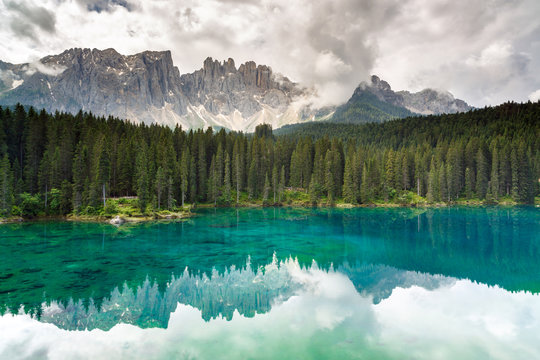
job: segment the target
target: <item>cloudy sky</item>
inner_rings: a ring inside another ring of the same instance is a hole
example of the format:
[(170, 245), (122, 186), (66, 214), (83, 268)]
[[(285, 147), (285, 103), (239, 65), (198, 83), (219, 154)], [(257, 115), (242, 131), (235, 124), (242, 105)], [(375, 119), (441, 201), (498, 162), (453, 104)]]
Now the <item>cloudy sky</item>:
[(233, 57), (237, 64), (249, 60), (269, 65), (276, 71), (304, 84), (316, 86), (324, 99), (334, 103), (346, 101), (359, 82), (374, 73), (386, 80), (397, 90), (406, 89), (416, 91), (426, 87), (444, 89), (476, 106), (496, 104), (509, 100), (522, 101), (540, 98), (540, 0), (230, 0), (0, 0), (0, 60), (16, 63), (27, 62), (74, 47), (113, 48), (126, 55), (146, 50), (172, 50), (173, 58), (181, 73), (190, 72), (201, 67), (204, 59), (209, 56), (222, 60)]

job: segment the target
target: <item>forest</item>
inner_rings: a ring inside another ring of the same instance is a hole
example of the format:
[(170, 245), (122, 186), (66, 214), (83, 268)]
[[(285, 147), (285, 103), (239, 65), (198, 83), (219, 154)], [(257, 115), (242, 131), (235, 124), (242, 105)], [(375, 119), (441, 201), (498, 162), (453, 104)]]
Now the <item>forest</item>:
[(53, 114), (18, 105), (11, 108), (0, 108), (0, 217), (78, 214), (101, 214), (107, 211), (110, 199), (128, 197), (134, 199), (141, 213), (164, 209), (179, 209), (189, 204), (236, 205), (251, 203), (270, 205), (288, 204), (294, 196), (304, 199), (305, 205), (364, 204), (386, 203), (423, 204), (453, 203), (469, 199), (494, 204), (504, 200), (522, 204), (532, 204), (540, 193), (540, 102), (512, 103), (450, 115), (412, 117), (384, 122), (363, 124), (310, 123), (286, 128), (274, 133), (269, 125), (259, 125), (254, 134), (199, 129), (187, 131), (156, 125), (136, 124), (111, 117), (107, 118), (80, 111), (77, 115), (57, 112)]

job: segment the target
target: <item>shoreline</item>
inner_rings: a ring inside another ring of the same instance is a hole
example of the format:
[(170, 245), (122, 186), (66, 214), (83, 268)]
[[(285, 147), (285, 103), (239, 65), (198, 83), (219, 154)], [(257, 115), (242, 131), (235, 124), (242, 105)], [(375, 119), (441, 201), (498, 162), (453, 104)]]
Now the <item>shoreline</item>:
[(185, 220), (197, 215), (190, 210), (221, 208), (227, 208), (231, 209), (240, 208), (329, 208), (343, 209), (364, 208), (400, 208), (421, 209), (455, 207), (469, 207), (473, 208), (486, 207), (498, 207), (511, 208), (519, 206), (530, 206), (539, 208), (540, 204), (521, 204), (512, 202), (492, 203), (477, 201), (463, 201), (465, 202), (422, 204), (407, 204), (385, 203), (359, 204), (342, 203), (330, 204), (325, 203), (315, 204), (298, 203), (286, 204), (243, 203), (236, 205), (229, 205), (199, 204), (190, 207), (189, 211), (175, 212), (169, 212), (166, 214), (155, 214), (143, 216), (126, 216), (120, 213), (107, 215), (80, 215), (70, 214), (63, 216), (38, 216), (31, 218), (16, 217), (0, 218), (0, 225), (5, 224), (52, 221), (83, 222), (109, 224), (113, 226), (117, 226), (127, 224), (136, 224), (154, 222), (168, 222)]
[[(0, 224), (27, 223), (35, 222), (54, 221), (77, 222), (100, 223), (115, 226), (127, 224), (135, 224), (153, 222), (166, 222), (184, 220), (193, 216), (192, 212), (171, 212), (170, 214), (162, 215), (157, 214), (145, 216), (126, 216), (121, 214), (107, 215), (80, 215), (70, 214), (63, 216), (60, 215), (56, 216), (36, 216), (32, 218), (16, 217), (4, 218), (0, 218)], [(121, 223), (112, 223), (117, 218), (121, 219)]]

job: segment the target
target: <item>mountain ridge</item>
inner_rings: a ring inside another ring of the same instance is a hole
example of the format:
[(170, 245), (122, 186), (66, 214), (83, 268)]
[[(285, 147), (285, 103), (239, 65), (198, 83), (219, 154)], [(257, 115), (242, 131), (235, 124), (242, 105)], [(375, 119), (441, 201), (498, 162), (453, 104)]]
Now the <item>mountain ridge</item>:
[[(243, 131), (253, 131), (256, 125), (266, 122), (276, 128), (289, 124), (317, 120), (330, 120), (339, 107), (316, 108), (309, 103), (317, 93), (313, 88), (304, 87), (273, 71), (271, 67), (248, 61), (237, 67), (232, 57), (222, 62), (209, 57), (205, 59), (201, 68), (191, 73), (181, 74), (179, 69), (174, 65), (170, 51), (146, 51), (131, 55), (123, 55), (111, 48), (105, 50), (73, 48), (56, 55), (49, 55), (34, 63), (12, 64), (0, 61), (0, 104), (8, 105), (20, 103), (52, 111), (56, 110), (75, 113), (81, 110), (104, 116), (110, 115), (148, 124), (157, 123), (173, 127), (180, 124), (183, 128), (220, 127)], [(378, 120), (382, 121), (397, 117), (409, 116), (409, 111), (401, 111), (409, 106), (419, 113), (461, 110), (460, 106), (449, 107), (454, 96), (447, 97), (445, 106), (431, 89), (421, 97), (414, 93), (392, 91), (388, 83), (373, 75), (371, 84), (361, 83), (355, 92), (360, 88), (376, 96), (366, 103), (380, 113)], [(396, 107), (389, 115), (383, 108)], [(361, 121), (373, 121), (368, 116)]]

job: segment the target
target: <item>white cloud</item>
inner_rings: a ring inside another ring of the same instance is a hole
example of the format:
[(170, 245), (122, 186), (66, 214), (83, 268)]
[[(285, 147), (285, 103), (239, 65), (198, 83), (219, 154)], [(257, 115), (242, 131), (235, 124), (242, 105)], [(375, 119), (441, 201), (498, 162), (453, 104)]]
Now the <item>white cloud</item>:
[(540, 89), (537, 90), (531, 93), (528, 97), (530, 101), (535, 102), (540, 101)]
[(199, 309), (186, 305), (179, 305), (171, 316), (167, 329), (152, 328), (142, 329), (131, 325), (117, 324), (111, 330), (71, 331), (62, 330), (51, 324), (41, 323), (27, 315), (0, 315), (0, 357), (12, 359), (43, 358), (51, 359), (82, 358), (197, 358), (204, 359), (227, 358), (233, 359), (260, 354), (268, 358), (297, 358), (308, 353), (323, 358), (347, 358), (484, 359), (537, 358), (540, 338), (540, 296), (524, 292), (509, 292), (503, 289), (463, 280), (445, 284), (431, 291), (417, 286), (394, 288), (389, 297), (374, 306), (370, 297), (359, 294), (350, 279), (342, 273), (312, 268), (301, 268), (297, 263), (289, 262), (284, 265), (293, 282), (303, 285), (294, 295), (285, 299), (276, 299), (270, 311), (249, 317), (242, 316), (236, 311), (230, 321), (221, 317), (205, 322)]
[(4, 70), (4, 71), (0, 69), (0, 82), (1, 82), (5, 85), (7, 89), (9, 89), (13, 88), (13, 84), (14, 82), (19, 80), (19, 77), (10, 70)]
[[(532, 90), (540, 88), (540, 74), (534, 70), (540, 67), (540, 27), (536, 18), (540, 12), (540, 2), (532, 0), (473, 2), (466, 0), (440, 0), (427, 2), (422, 0), (383, 0), (375, 2), (364, 0), (291, 1), (287, 0), (182, 0), (143, 1), (139, 0), (49, 0), (24, 3), (5, 0), (0, 2), (0, 16), (7, 21), (0, 22), (0, 52), (2, 60), (19, 63), (61, 52), (69, 47), (116, 48), (120, 53), (129, 54), (146, 50), (171, 50), (175, 63), (183, 73), (199, 69), (207, 55), (222, 60), (231, 57), (239, 64), (248, 60), (269, 65), (275, 70), (309, 87), (314, 86), (326, 102), (345, 102), (360, 81), (375, 73), (398, 89), (418, 90), (425, 87), (448, 89), (455, 95), (479, 106), (510, 100), (525, 101)], [(10, 19), (22, 18), (31, 24), (38, 8), (42, 8), (44, 17), (26, 30), (12, 28)]]
[(37, 72), (43, 73), (43, 74), (51, 76), (56, 76), (60, 74), (67, 69), (66, 68), (66, 67), (59, 65), (45, 65), (38, 60), (33, 62), (32, 62), (27, 65), (25, 71), (27, 75), (31, 75)]

